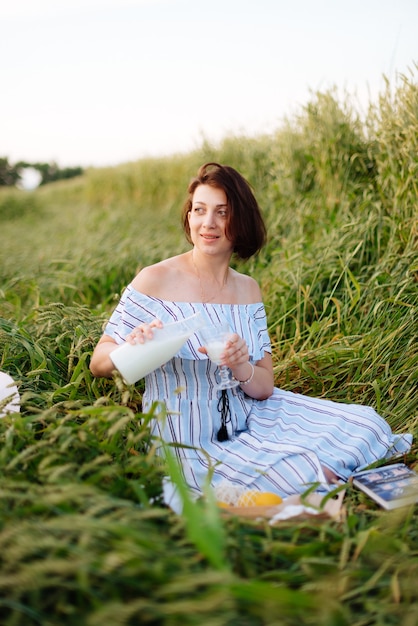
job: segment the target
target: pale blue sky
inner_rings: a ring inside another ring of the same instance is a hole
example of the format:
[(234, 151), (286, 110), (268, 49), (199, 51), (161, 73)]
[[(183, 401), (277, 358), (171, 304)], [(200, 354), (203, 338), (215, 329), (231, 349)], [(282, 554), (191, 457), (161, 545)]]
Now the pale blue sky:
[(193, 149), (201, 144), (203, 137), (216, 141), (229, 134), (256, 134), (278, 129), (284, 116), (291, 116), (309, 101), (311, 92), (335, 87), (356, 95), (359, 110), (384, 89), (383, 74), (395, 83), (398, 73), (408, 74), (418, 60), (418, 0), (183, 0), (16, 0), (0, 8), (0, 53), (2, 61), (2, 94), (0, 100), (0, 155), (15, 161), (56, 161), (61, 165), (112, 165), (150, 155), (160, 155)]

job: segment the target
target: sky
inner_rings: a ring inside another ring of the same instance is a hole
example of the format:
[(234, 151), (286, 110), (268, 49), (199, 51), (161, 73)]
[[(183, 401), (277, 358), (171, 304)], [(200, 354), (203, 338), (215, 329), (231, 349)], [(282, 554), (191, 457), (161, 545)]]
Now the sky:
[(384, 91), (385, 77), (394, 85), (401, 74), (417, 77), (415, 65), (418, 61), (418, 0), (14, 0), (0, 5), (1, 94), (0, 99), (0, 157), (8, 157), (10, 162), (56, 162), (60, 167), (114, 165), (150, 156), (163, 156), (196, 149), (206, 140), (216, 143), (226, 136), (253, 136), (278, 130), (285, 118), (293, 118), (312, 98), (314, 93), (336, 88), (343, 98), (348, 92), (361, 112)]

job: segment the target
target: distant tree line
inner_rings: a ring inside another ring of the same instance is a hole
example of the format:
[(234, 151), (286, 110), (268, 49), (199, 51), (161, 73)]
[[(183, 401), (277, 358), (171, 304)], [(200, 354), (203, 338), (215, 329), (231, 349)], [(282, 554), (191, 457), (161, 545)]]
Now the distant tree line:
[(15, 164), (9, 163), (8, 157), (0, 157), (0, 186), (15, 186), (21, 179), (21, 174), (24, 169), (29, 167), (39, 171), (41, 176), (40, 185), (44, 185), (50, 182), (64, 179), (68, 179), (83, 174), (83, 168), (79, 167), (75, 167), (59, 168), (56, 163), (32, 163), (20, 161)]

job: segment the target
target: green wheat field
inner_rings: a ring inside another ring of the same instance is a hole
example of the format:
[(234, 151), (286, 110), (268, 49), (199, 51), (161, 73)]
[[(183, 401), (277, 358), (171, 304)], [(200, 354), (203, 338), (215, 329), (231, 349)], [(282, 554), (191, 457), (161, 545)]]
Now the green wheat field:
[(186, 504), (183, 516), (176, 516), (162, 501), (162, 479), (169, 471), (175, 479), (178, 471), (170, 456), (168, 469), (155, 453), (156, 444), (147, 427), (152, 414), (141, 413), (142, 384), (126, 387), (118, 376), (111, 380), (93, 379), (88, 368), (91, 352), (122, 290), (140, 267), (189, 249), (180, 228), (180, 212), (189, 180), (203, 162), (214, 160), (236, 167), (252, 184), (268, 224), (269, 242), (257, 258), (234, 266), (256, 277), (263, 290), (273, 348), (276, 386), (324, 398), (373, 405), (388, 421), (395, 432), (413, 432), (413, 449), (402, 461), (418, 469), (418, 87), (414, 73), (385, 86), (376, 105), (361, 113), (348, 95), (342, 103), (334, 91), (313, 94), (308, 104), (270, 136), (226, 138), (217, 146), (207, 141), (190, 153), (89, 170), (81, 177), (48, 185), (32, 192), (0, 189), (0, 368), (17, 380), (22, 400), (21, 413), (0, 420), (0, 625), (5, 626), (115, 626), (139, 624), (173, 626), (361, 626), (378, 625), (415, 626), (418, 622), (418, 506), (387, 512), (349, 485), (344, 498), (345, 516), (342, 521), (289, 521), (273, 527), (267, 522), (224, 516), (210, 497)]

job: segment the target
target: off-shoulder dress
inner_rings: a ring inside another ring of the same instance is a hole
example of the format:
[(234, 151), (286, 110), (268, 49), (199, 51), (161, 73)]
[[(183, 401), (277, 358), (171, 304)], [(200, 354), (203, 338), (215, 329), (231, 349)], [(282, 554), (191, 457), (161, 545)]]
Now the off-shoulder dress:
[[(394, 435), (389, 425), (372, 407), (309, 397), (277, 388), (269, 398), (262, 401), (254, 399), (245, 394), (245, 388), (238, 387), (227, 391), (231, 418), (227, 425), (229, 438), (221, 443), (217, 438), (220, 422), (217, 366), (197, 350), (203, 343), (196, 332), (170, 361), (146, 377), (142, 408), (145, 413), (155, 402), (163, 403), (165, 416), (156, 417), (152, 422), (153, 433), (167, 442), (177, 442), (183, 446), (176, 448), (188, 486), (199, 494), (211, 470), (213, 486), (225, 481), (242, 488), (274, 492), (282, 496), (302, 492), (315, 482), (319, 489), (326, 488), (325, 466), (344, 481), (355, 471), (381, 459), (405, 452), (410, 448), (413, 437), (409, 434)], [(104, 331), (119, 344), (124, 342), (126, 335), (140, 323), (149, 323), (157, 317), (165, 324), (184, 319), (199, 311), (206, 324), (215, 324), (224, 321), (247, 342), (251, 362), (255, 363), (271, 350), (264, 305), (260, 302), (246, 305), (172, 302), (138, 293), (130, 284), (125, 290)]]

